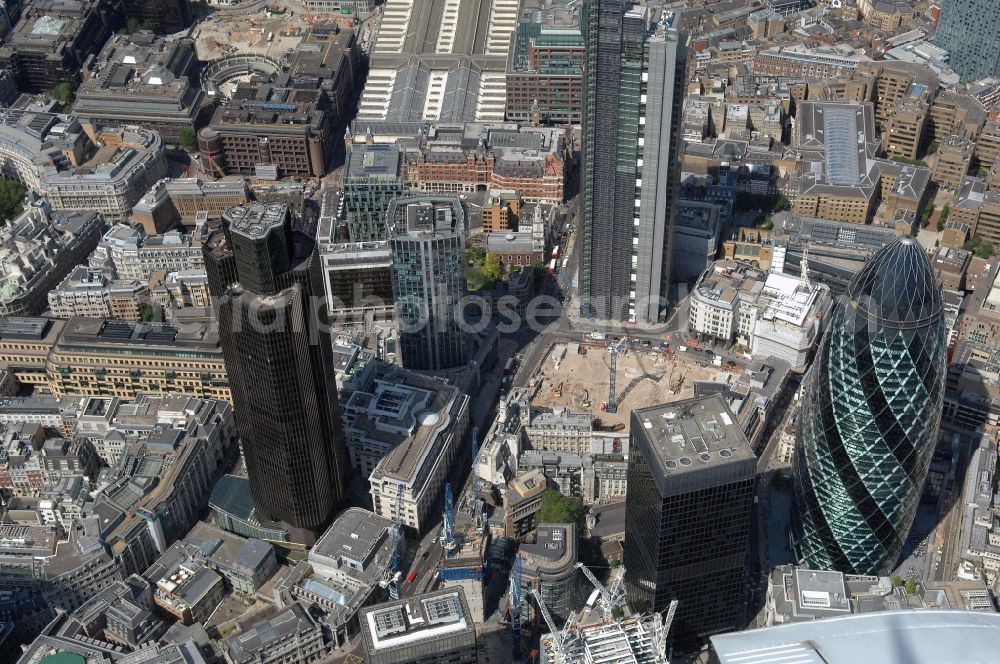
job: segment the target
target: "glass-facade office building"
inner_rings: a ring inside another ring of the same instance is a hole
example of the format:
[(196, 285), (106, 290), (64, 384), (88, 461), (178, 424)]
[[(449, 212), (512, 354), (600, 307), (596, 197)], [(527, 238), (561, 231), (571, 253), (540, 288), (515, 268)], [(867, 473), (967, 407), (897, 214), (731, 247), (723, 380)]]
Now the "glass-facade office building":
[(311, 545), (341, 507), (348, 466), (338, 398), (333, 377), (333, 358), (325, 311), (312, 306), (324, 290), (314, 238), (293, 229), (287, 205), (254, 203), (225, 210), (222, 227), (212, 233), (203, 248), (209, 287), (218, 314), (219, 332), (257, 521), (279, 521), (293, 542)]
[(683, 35), (662, 22), (652, 23), (648, 7), (632, 7), (625, 0), (588, 0), (580, 14), (585, 42), (584, 107), (582, 125), (581, 208), (583, 248), (579, 278), (582, 313), (606, 320), (660, 322), (666, 312), (681, 148), (679, 125), (687, 54)]
[(1000, 11), (996, 0), (951, 0), (942, 4), (939, 24), (933, 43), (949, 52), (948, 64), (965, 81), (973, 81), (989, 77), (1000, 76)]
[(465, 245), (465, 210), (458, 195), (400, 197), (391, 201), (387, 215), (391, 225), (392, 287), (395, 299), (395, 312), (400, 329), (399, 340), (404, 368), (417, 370), (440, 370), (462, 366), (467, 361), (465, 335), (460, 325), (461, 301), (466, 289), (464, 267)]
[(884, 574), (894, 565), (913, 522), (936, 442), (942, 410), (946, 364), (946, 338), (941, 292), (925, 251), (914, 238), (900, 238), (878, 251), (851, 283), (826, 332), (817, 357), (803, 385), (793, 473), (796, 496), (795, 541), (800, 558), (811, 567), (860, 574)]

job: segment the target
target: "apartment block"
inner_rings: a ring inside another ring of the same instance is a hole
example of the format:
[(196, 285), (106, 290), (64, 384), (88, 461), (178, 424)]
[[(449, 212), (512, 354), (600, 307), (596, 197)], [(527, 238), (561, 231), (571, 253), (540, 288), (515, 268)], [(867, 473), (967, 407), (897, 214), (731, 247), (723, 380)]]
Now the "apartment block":
[(944, 139), (939, 146), (932, 171), (932, 180), (941, 188), (951, 190), (957, 190), (970, 169), (976, 145), (968, 134), (952, 134)]
[(908, 159), (916, 159), (920, 154), (920, 149), (928, 117), (929, 108), (926, 102), (917, 98), (907, 98), (896, 105), (888, 120), (888, 133), (883, 135), (882, 139), (886, 153), (890, 157), (902, 157)]
[(978, 164), (982, 167), (990, 168), (1000, 156), (1000, 122), (987, 122), (982, 129), (977, 137), (975, 149), (975, 157)]

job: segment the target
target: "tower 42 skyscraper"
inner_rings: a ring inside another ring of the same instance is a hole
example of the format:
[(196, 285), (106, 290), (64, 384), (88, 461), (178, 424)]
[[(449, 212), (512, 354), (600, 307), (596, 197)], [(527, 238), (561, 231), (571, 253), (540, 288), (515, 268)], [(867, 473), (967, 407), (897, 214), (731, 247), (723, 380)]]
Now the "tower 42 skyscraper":
[(220, 336), (255, 507), (267, 518), (285, 523), (293, 541), (309, 544), (333, 516), (341, 501), (346, 467), (346, 453), (333, 374), (332, 348), (316, 299), (324, 293), (314, 239), (292, 229), (287, 205), (254, 203), (247, 207), (232, 207), (223, 214), (225, 227), (213, 233), (203, 248), (213, 303), (218, 311)]
[(582, 18), (586, 45), (582, 154), (581, 205), (583, 250), (579, 276), (581, 307), (601, 319), (658, 322), (665, 313), (670, 277), (671, 238), (675, 216), (680, 147), (679, 130), (686, 52), (681, 35), (644, 7), (631, 8), (622, 0), (586, 0)]
[(925, 252), (914, 238), (901, 238), (877, 252), (848, 286), (847, 301), (840, 304), (825, 335), (817, 357), (804, 382), (794, 468), (796, 500), (795, 538), (800, 557), (813, 568), (864, 574), (885, 573), (894, 564), (913, 521), (936, 441), (942, 412), (946, 363), (946, 338), (941, 292)]

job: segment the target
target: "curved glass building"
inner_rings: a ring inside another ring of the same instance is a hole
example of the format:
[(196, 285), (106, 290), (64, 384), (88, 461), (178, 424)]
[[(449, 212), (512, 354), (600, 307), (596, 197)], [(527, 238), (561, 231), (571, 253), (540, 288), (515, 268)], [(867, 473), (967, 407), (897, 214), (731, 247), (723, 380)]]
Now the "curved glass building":
[(810, 567), (862, 574), (884, 573), (894, 565), (913, 521), (937, 437), (942, 410), (946, 364), (946, 337), (940, 289), (924, 249), (912, 238), (901, 238), (879, 250), (853, 279), (826, 332), (817, 357), (803, 384), (794, 472), (796, 497), (795, 540), (799, 555)]

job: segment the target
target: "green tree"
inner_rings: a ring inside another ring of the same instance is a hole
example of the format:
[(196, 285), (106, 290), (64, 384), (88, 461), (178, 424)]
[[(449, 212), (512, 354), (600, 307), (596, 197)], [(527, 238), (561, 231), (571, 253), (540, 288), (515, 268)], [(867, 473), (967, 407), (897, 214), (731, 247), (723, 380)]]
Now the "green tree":
[(945, 225), (950, 214), (950, 204), (945, 204), (942, 209), (939, 218), (937, 226), (937, 230), (940, 231), (944, 230)]
[(53, 98), (66, 104), (71, 104), (75, 98), (74, 92), (72, 87), (67, 81), (56, 85), (50, 90), (50, 94)]
[(5, 222), (19, 215), (23, 210), (23, 205), (24, 197), (27, 191), (25, 187), (16, 181), (0, 179), (0, 220)]
[(787, 211), (791, 209), (791, 203), (789, 198), (783, 194), (779, 194), (776, 202), (774, 206), (774, 211)]
[(482, 269), (483, 276), (488, 282), (496, 281), (500, 276), (501, 270), (499, 261), (494, 254), (488, 254), (483, 262)]
[(586, 511), (580, 498), (563, 496), (559, 491), (550, 489), (543, 495), (541, 508), (538, 513), (537, 523), (566, 523), (575, 524), (580, 531), (584, 528), (584, 518)]
[(916, 592), (917, 584), (916, 580), (911, 578), (906, 582), (905, 586), (905, 590), (907, 594), (912, 595)]
[(920, 227), (928, 227), (929, 221), (934, 209), (934, 201), (931, 197), (925, 204), (921, 211), (919, 218)]
[(139, 307), (141, 321), (146, 322), (151, 322), (154, 317), (154, 310), (153, 306), (148, 303), (141, 303)]
[(913, 159), (905, 157), (897, 156), (891, 156), (890, 159), (897, 162), (916, 166), (927, 167), (927, 163), (925, 161), (918, 159)]
[(984, 242), (980, 236), (975, 235), (964, 244), (963, 248), (968, 251), (971, 251), (976, 257), (983, 258), (988, 258), (994, 254), (994, 248), (992, 244), (988, 242)]
[(896, 575), (891, 578), (892, 586), (894, 587), (898, 587), (903, 585), (903, 582), (900, 576)]
[(467, 247), (465, 256), (468, 264), (472, 264), (481, 263), (485, 257), (485, 251), (480, 247), (474, 246)]
[(762, 223), (758, 224), (758, 228), (765, 230), (772, 230), (774, 227), (773, 218), (769, 215), (767, 215)]
[(189, 127), (185, 127), (180, 130), (178, 135), (179, 143), (185, 150), (192, 151), (197, 148), (197, 139), (195, 131)]

